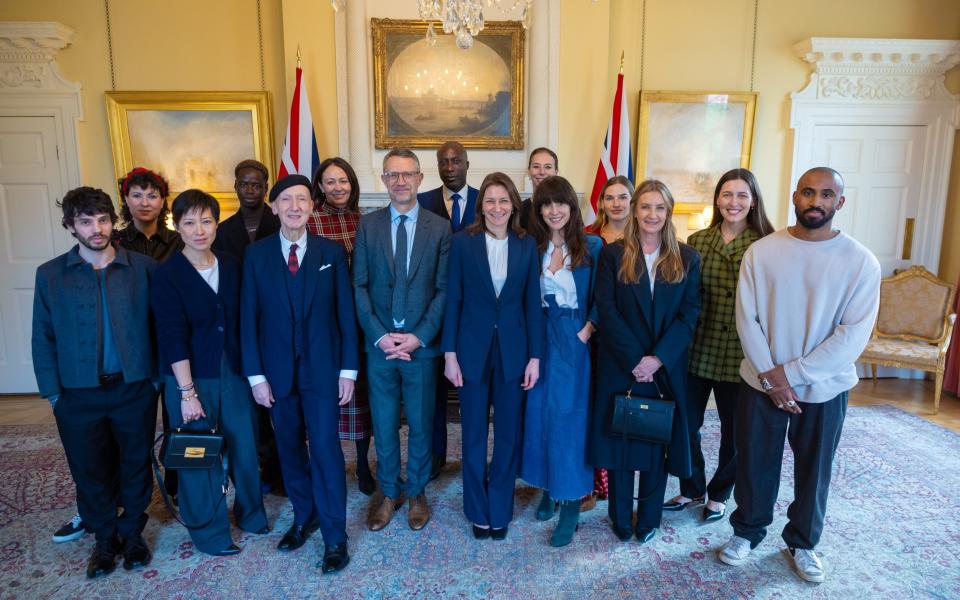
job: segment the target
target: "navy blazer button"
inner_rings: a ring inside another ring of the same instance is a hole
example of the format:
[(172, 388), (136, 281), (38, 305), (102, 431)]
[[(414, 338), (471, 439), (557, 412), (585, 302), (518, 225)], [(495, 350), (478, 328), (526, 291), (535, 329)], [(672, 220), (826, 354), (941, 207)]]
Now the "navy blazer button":
[(223, 332), (224, 330), (225, 329), (221, 326), (218, 326), (218, 330), (219, 332)]

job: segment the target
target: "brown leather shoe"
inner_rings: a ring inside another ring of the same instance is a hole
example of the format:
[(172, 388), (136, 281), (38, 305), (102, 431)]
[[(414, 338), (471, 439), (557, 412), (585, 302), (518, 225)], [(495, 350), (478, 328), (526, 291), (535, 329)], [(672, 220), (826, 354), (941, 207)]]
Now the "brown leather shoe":
[(582, 499), (580, 508), (580, 512), (587, 512), (594, 509), (597, 503), (597, 498), (591, 493)]
[(430, 519), (430, 511), (425, 494), (421, 494), (409, 499), (408, 516), (408, 523), (411, 529), (417, 531), (423, 529)]
[(400, 497), (395, 499), (385, 496), (382, 492), (378, 490), (371, 503), (367, 518), (367, 527), (372, 531), (379, 531), (385, 528), (390, 522), (395, 512), (404, 502), (403, 494), (401, 493)]

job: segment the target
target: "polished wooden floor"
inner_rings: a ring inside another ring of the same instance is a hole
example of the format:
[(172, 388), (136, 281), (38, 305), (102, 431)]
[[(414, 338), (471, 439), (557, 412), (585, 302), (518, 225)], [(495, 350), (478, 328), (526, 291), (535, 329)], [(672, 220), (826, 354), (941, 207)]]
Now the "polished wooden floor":
[[(854, 406), (877, 405), (889, 405), (917, 415), (954, 431), (960, 433), (960, 399), (950, 394), (944, 394), (941, 401), (939, 413), (933, 415), (933, 382), (924, 380), (880, 379), (875, 382), (868, 380), (863, 380), (852, 390), (850, 404)], [(53, 423), (52, 413), (47, 402), (35, 396), (0, 396), (0, 425)]]

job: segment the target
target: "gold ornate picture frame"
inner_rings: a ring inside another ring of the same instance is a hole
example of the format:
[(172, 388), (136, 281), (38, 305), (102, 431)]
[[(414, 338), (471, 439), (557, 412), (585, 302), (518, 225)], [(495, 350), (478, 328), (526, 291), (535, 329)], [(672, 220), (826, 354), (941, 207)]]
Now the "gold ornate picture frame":
[(373, 57), (375, 145), (378, 149), (397, 147), (434, 148), (448, 140), (456, 140), (469, 148), (492, 149), (524, 149), (524, 125), (525, 33), (520, 22), (487, 21), (482, 32), (475, 37), (472, 48), (465, 50), (457, 48), (452, 35), (437, 34), (435, 47), (425, 40), (429, 21), (409, 20), (371, 19)]
[(702, 92), (642, 91), (640, 98), (640, 114), (636, 173), (638, 180), (653, 178), (662, 180), (671, 191), (676, 202), (674, 212), (680, 214), (697, 213), (712, 205), (714, 188), (721, 175), (732, 168), (749, 168), (752, 146), (757, 94), (750, 92)]
[(142, 166), (158, 172), (169, 181), (171, 198), (186, 189), (199, 188), (211, 194), (221, 203), (221, 220), (239, 209), (234, 187), (234, 165), (245, 159), (253, 158), (265, 164), (273, 179), (275, 168), (272, 116), (269, 92), (175, 92), (128, 91), (106, 93), (106, 102), (115, 173), (118, 180), (135, 167)]

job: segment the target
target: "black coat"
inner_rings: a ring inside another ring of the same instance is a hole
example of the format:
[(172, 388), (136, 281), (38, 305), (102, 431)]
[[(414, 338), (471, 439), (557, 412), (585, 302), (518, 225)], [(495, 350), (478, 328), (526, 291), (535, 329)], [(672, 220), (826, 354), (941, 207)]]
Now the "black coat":
[[(680, 283), (670, 284), (657, 277), (653, 297), (650, 293), (649, 279), (645, 269), (638, 283), (629, 285), (619, 281), (617, 276), (624, 252), (623, 242), (608, 244), (601, 252), (595, 290), (595, 300), (599, 313), (599, 348), (596, 372), (597, 383), (591, 419), (588, 452), (590, 463), (599, 468), (637, 470), (649, 470), (654, 460), (662, 460), (666, 449), (668, 472), (679, 477), (688, 477), (692, 470), (687, 422), (688, 408), (686, 389), (688, 351), (700, 310), (701, 259), (695, 249), (680, 243), (681, 256), (687, 274)], [(664, 364), (657, 377), (668, 381), (677, 401), (671, 443), (667, 446), (640, 441), (623, 441), (622, 437), (610, 432), (614, 395), (624, 393), (633, 384), (633, 395), (656, 396), (653, 384), (637, 384), (631, 373), (632, 369), (647, 355), (655, 355)]]
[[(238, 211), (218, 224), (216, 239), (213, 244), (213, 249), (228, 253), (232, 255), (242, 262), (246, 248), (251, 244), (243, 219), (242, 210)], [(279, 217), (273, 214), (270, 206), (265, 204), (261, 219), (255, 235), (255, 242), (278, 232), (280, 228)]]

